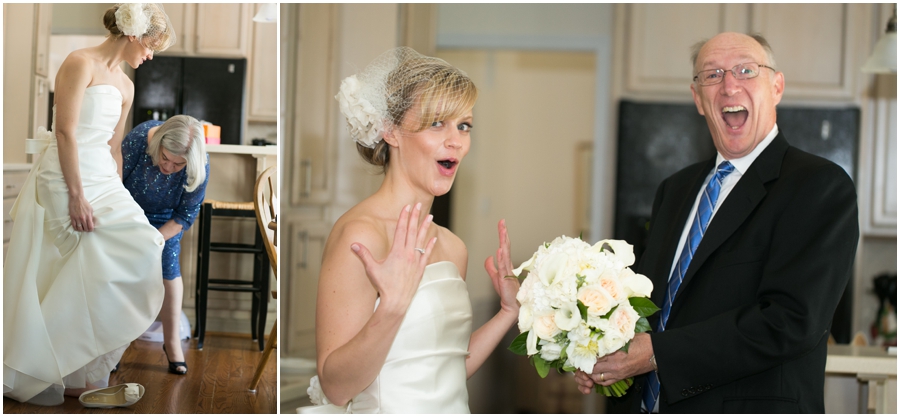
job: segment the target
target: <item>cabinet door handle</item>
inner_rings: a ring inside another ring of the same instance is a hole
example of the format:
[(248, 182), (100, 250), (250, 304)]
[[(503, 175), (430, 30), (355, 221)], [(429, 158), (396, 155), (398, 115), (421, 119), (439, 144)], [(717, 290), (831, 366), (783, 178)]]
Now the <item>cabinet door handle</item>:
[(301, 193), (301, 197), (309, 197), (311, 193), (312, 167), (311, 159), (303, 159), (300, 164), (304, 172), (304, 187)]
[(300, 240), (301, 238), (303, 248), (302, 253), (301, 259), (299, 263), (299, 267), (303, 269), (307, 268), (308, 249), (309, 243), (309, 234), (305, 231), (301, 231), (299, 234)]

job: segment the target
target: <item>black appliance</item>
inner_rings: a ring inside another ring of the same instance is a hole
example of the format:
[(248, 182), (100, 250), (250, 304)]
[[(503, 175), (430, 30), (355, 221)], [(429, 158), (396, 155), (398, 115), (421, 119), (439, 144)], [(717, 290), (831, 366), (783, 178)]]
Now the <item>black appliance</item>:
[[(716, 152), (705, 118), (698, 113), (694, 104), (651, 103), (623, 100), (619, 106), (616, 202), (614, 239), (625, 239), (633, 244), (636, 258), (640, 259), (645, 247), (653, 201), (658, 185), (666, 178), (684, 167), (714, 157)], [(777, 109), (777, 125), (790, 144), (800, 149), (833, 161), (844, 169), (854, 180), (857, 163), (860, 113), (858, 108), (808, 108), (779, 105)], [(838, 343), (849, 343), (852, 311), (852, 285), (848, 285), (837, 308), (832, 326), (832, 333)]]
[(158, 56), (151, 60), (144, 62), (135, 72), (135, 94), (132, 111), (133, 117), (133, 126), (151, 119), (164, 120), (171, 115), (184, 114), (221, 126), (221, 143), (239, 145), (242, 139), (245, 114), (244, 97), (247, 59), (196, 58)]

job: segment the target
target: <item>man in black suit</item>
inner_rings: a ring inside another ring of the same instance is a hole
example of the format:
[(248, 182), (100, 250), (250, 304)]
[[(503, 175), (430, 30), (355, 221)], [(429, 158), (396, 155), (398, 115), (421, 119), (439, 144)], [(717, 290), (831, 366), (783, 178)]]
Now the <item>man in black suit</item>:
[(631, 376), (637, 376), (628, 394), (632, 411), (714, 413), (753, 412), (824, 413), (824, 372), (828, 334), (835, 308), (849, 279), (859, 236), (855, 187), (846, 173), (834, 163), (791, 147), (776, 126), (776, 105), (781, 101), (785, 77), (775, 69), (773, 53), (763, 37), (724, 32), (693, 49), (694, 79), (691, 89), (698, 112), (706, 118), (717, 152), (716, 158), (687, 167), (665, 180), (659, 187), (654, 202), (647, 248), (636, 270), (654, 281), (653, 302), (663, 310), (650, 318), (653, 333), (636, 335), (627, 354), (621, 351), (598, 360), (591, 375), (575, 373), (582, 392), (589, 393), (594, 384), (608, 385)]

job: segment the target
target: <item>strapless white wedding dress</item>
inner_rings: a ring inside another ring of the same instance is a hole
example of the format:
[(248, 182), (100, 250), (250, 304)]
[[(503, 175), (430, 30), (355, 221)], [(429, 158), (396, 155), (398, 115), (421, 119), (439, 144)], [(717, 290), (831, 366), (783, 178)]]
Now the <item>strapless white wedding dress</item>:
[[(472, 310), (466, 286), (455, 264), (447, 260), (427, 265), (421, 282), (380, 372), (372, 384), (353, 398), (346, 407), (338, 407), (331, 404), (300, 408), (301, 413), (469, 413), (466, 383), (467, 377), (465, 361), (472, 329)], [(322, 392), (318, 382), (318, 377), (314, 377), (309, 392), (314, 403), (321, 404), (327, 401)]]
[(86, 88), (75, 132), (80, 173), (85, 197), (92, 207), (96, 222), (93, 232), (74, 232), (69, 216), (67, 187), (62, 174), (55, 135), (45, 131), (28, 145), (40, 153), (10, 213), (15, 221), (4, 267), (3, 288), (3, 327), (4, 395), (19, 401), (62, 402), (62, 388), (84, 388), (86, 383), (104, 379), (120, 359), (126, 347), (151, 325), (161, 308), (164, 294), (161, 265), (164, 238), (148, 221), (120, 180), (108, 143), (120, 118), (123, 98), (118, 89), (108, 84)]

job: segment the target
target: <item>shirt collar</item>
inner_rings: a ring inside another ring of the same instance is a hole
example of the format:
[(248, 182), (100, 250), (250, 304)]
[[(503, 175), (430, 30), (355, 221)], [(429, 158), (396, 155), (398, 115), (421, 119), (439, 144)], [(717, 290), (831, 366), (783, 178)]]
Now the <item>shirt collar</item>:
[[(729, 160), (736, 170), (742, 175), (746, 172), (755, 160), (762, 152), (774, 139), (778, 135), (778, 128), (776, 123), (767, 136), (748, 154), (742, 157), (730, 160)], [(717, 152), (716, 165), (717, 168), (722, 162), (726, 160), (722, 155), (723, 154)]]

